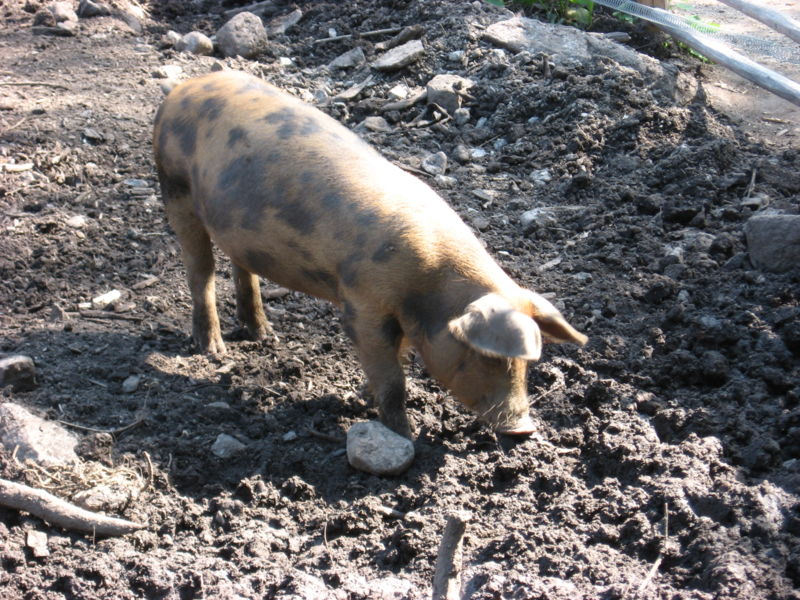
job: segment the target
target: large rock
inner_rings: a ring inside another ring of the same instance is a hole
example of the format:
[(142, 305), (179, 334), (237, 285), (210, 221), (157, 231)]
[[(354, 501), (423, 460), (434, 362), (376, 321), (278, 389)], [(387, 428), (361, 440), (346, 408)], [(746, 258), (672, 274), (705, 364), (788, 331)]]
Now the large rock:
[(425, 52), (424, 46), (420, 40), (412, 40), (402, 45), (392, 49), (382, 54), (372, 63), (372, 67), (380, 71), (393, 71), (401, 69), (417, 61)]
[(429, 81), (426, 87), (427, 91), (427, 103), (434, 104), (444, 108), (452, 117), (461, 106), (463, 96), (467, 95), (474, 84), (473, 80), (452, 74), (439, 74)]
[(220, 28), (217, 34), (217, 45), (224, 56), (229, 57), (241, 56), (245, 58), (252, 58), (263, 52), (267, 44), (267, 33), (260, 17), (250, 12), (241, 12), (233, 17)]
[(798, 267), (800, 263), (800, 215), (793, 215), (773, 213), (752, 216), (746, 223), (744, 227), (750, 259), (755, 267), (774, 272), (783, 272)]
[(514, 17), (494, 24), (485, 29), (483, 37), (488, 41), (516, 53), (523, 51), (527, 51), (534, 55), (541, 53), (547, 54), (554, 65), (572, 68), (590, 63), (598, 57), (608, 57), (620, 65), (633, 69), (641, 74), (647, 86), (656, 89), (671, 97), (675, 95), (678, 72), (677, 68), (660, 62), (598, 34), (587, 33), (572, 27), (545, 23), (535, 20), (522, 17)]
[(188, 52), (197, 55), (209, 55), (213, 54), (214, 48), (213, 43), (209, 37), (198, 31), (192, 31), (181, 37), (174, 45), (175, 49), (180, 52)]
[(22, 461), (29, 459), (44, 465), (58, 465), (78, 463), (79, 459), (74, 450), (79, 440), (57, 423), (45, 420), (12, 403), (2, 403), (0, 407), (0, 442), (10, 454), (16, 451), (16, 458)]
[(30, 357), (22, 355), (13, 355), (9, 356), (0, 356), (0, 388), (10, 385), (14, 391), (22, 391), (29, 390), (35, 387), (35, 366), (33, 361)]
[(355, 423), (347, 432), (347, 454), (349, 463), (356, 469), (377, 475), (397, 475), (407, 470), (414, 460), (414, 448), (412, 442), (392, 431), (378, 421)]

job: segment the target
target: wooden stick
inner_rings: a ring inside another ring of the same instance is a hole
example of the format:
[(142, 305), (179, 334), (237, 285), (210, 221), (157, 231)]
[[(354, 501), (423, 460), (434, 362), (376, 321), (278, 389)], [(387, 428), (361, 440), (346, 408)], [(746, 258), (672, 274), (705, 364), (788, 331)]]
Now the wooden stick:
[[(392, 27), (394, 28), (389, 28), (369, 31), (356, 34), (360, 37), (372, 37), (382, 35), (399, 33), (404, 28), (398, 27)], [(317, 39), (312, 43), (315, 44), (343, 40), (352, 38), (354, 34), (344, 34), (342, 35)]]
[(742, 0), (718, 0), (721, 2), (743, 13), (748, 16), (765, 24), (769, 27), (791, 38), (800, 44), (800, 22), (797, 21), (778, 11), (761, 6)]
[(432, 600), (460, 600), (460, 581), (462, 562), (463, 536), (466, 530), (467, 523), (471, 518), (471, 514), (465, 511), (458, 511), (449, 515), (438, 551), (432, 590)]
[(47, 82), (33, 81), (23, 81), (21, 82), (0, 82), (0, 86), (42, 86), (60, 89), (68, 90), (68, 87), (60, 84), (56, 84)]
[(144, 525), (123, 519), (111, 517), (88, 511), (65, 501), (47, 492), (4, 479), (0, 479), (0, 504), (13, 509), (25, 511), (52, 524), (68, 530), (77, 531), (103, 537), (124, 535), (142, 529)]
[(226, 19), (228, 19), (242, 12), (263, 12), (269, 9), (276, 9), (275, 5), (273, 0), (266, 0), (251, 4), (246, 6), (228, 10), (223, 13)]
[(86, 318), (99, 319), (122, 320), (137, 322), (141, 322), (144, 318), (135, 316), (107, 311), (86, 309), (79, 312), (80, 316)]
[(757, 63), (717, 41), (688, 31), (683, 31), (671, 26), (657, 24), (661, 29), (673, 37), (686, 44), (704, 56), (717, 62), (744, 78), (769, 91), (795, 104), (800, 106), (800, 85), (792, 80)]

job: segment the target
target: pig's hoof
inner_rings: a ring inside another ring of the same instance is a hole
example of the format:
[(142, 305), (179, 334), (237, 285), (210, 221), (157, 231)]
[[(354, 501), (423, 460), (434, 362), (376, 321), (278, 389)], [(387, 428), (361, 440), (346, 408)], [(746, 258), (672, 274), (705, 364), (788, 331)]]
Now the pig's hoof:
[(226, 348), (221, 336), (212, 336), (208, 337), (202, 336), (195, 336), (195, 340), (202, 353), (217, 356), (226, 354)]
[(412, 441), (415, 439), (414, 433), (407, 419), (400, 420), (392, 419), (381, 419), (382, 424), (396, 433)]
[(270, 325), (268, 323), (267, 325), (247, 326), (247, 329), (249, 337), (252, 341), (277, 340), (277, 339)]
[(497, 428), (497, 433), (514, 436), (529, 436), (534, 433), (537, 429), (535, 424), (529, 415), (526, 415), (511, 425), (504, 427)]

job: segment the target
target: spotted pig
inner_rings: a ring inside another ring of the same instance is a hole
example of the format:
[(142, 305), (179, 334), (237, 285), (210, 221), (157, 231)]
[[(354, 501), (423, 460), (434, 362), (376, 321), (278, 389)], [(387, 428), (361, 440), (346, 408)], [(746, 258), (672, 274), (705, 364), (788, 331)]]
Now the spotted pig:
[(545, 298), (516, 284), (497, 264), (455, 212), (426, 184), (386, 160), (356, 135), (324, 113), (254, 77), (240, 72), (223, 71), (192, 79), (174, 88), (157, 112), (154, 133), (155, 158), (167, 215), (181, 246), (193, 302), (193, 337), (200, 349), (215, 354), (225, 352), (215, 301), (213, 242), (232, 260), (238, 317), (256, 340), (272, 334), (263, 311), (258, 276), (262, 276), (286, 287), (326, 299), (341, 307), (343, 328), (356, 347), (374, 395), (382, 422), (398, 433), (411, 438), (411, 427), (405, 411), (405, 377), (399, 356), (408, 344), (417, 350), (429, 372), (495, 430), (522, 435), (533, 431), (526, 391), (526, 363), (540, 358), (542, 341), (585, 343), (586, 337), (575, 330)]

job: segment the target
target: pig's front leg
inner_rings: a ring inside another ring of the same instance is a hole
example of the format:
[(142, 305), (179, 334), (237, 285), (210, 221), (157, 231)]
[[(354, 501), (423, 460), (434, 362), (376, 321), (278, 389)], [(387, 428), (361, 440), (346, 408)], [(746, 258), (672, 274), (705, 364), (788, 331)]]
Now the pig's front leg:
[(413, 439), (412, 429), (405, 409), (405, 375), (398, 355), (403, 334), (397, 320), (390, 316), (370, 314), (368, 309), (358, 310), (352, 304), (344, 302), (343, 324), (346, 334), (352, 339), (358, 350), (360, 361), (365, 372), (379, 412), (380, 421), (388, 428), (409, 439)]

